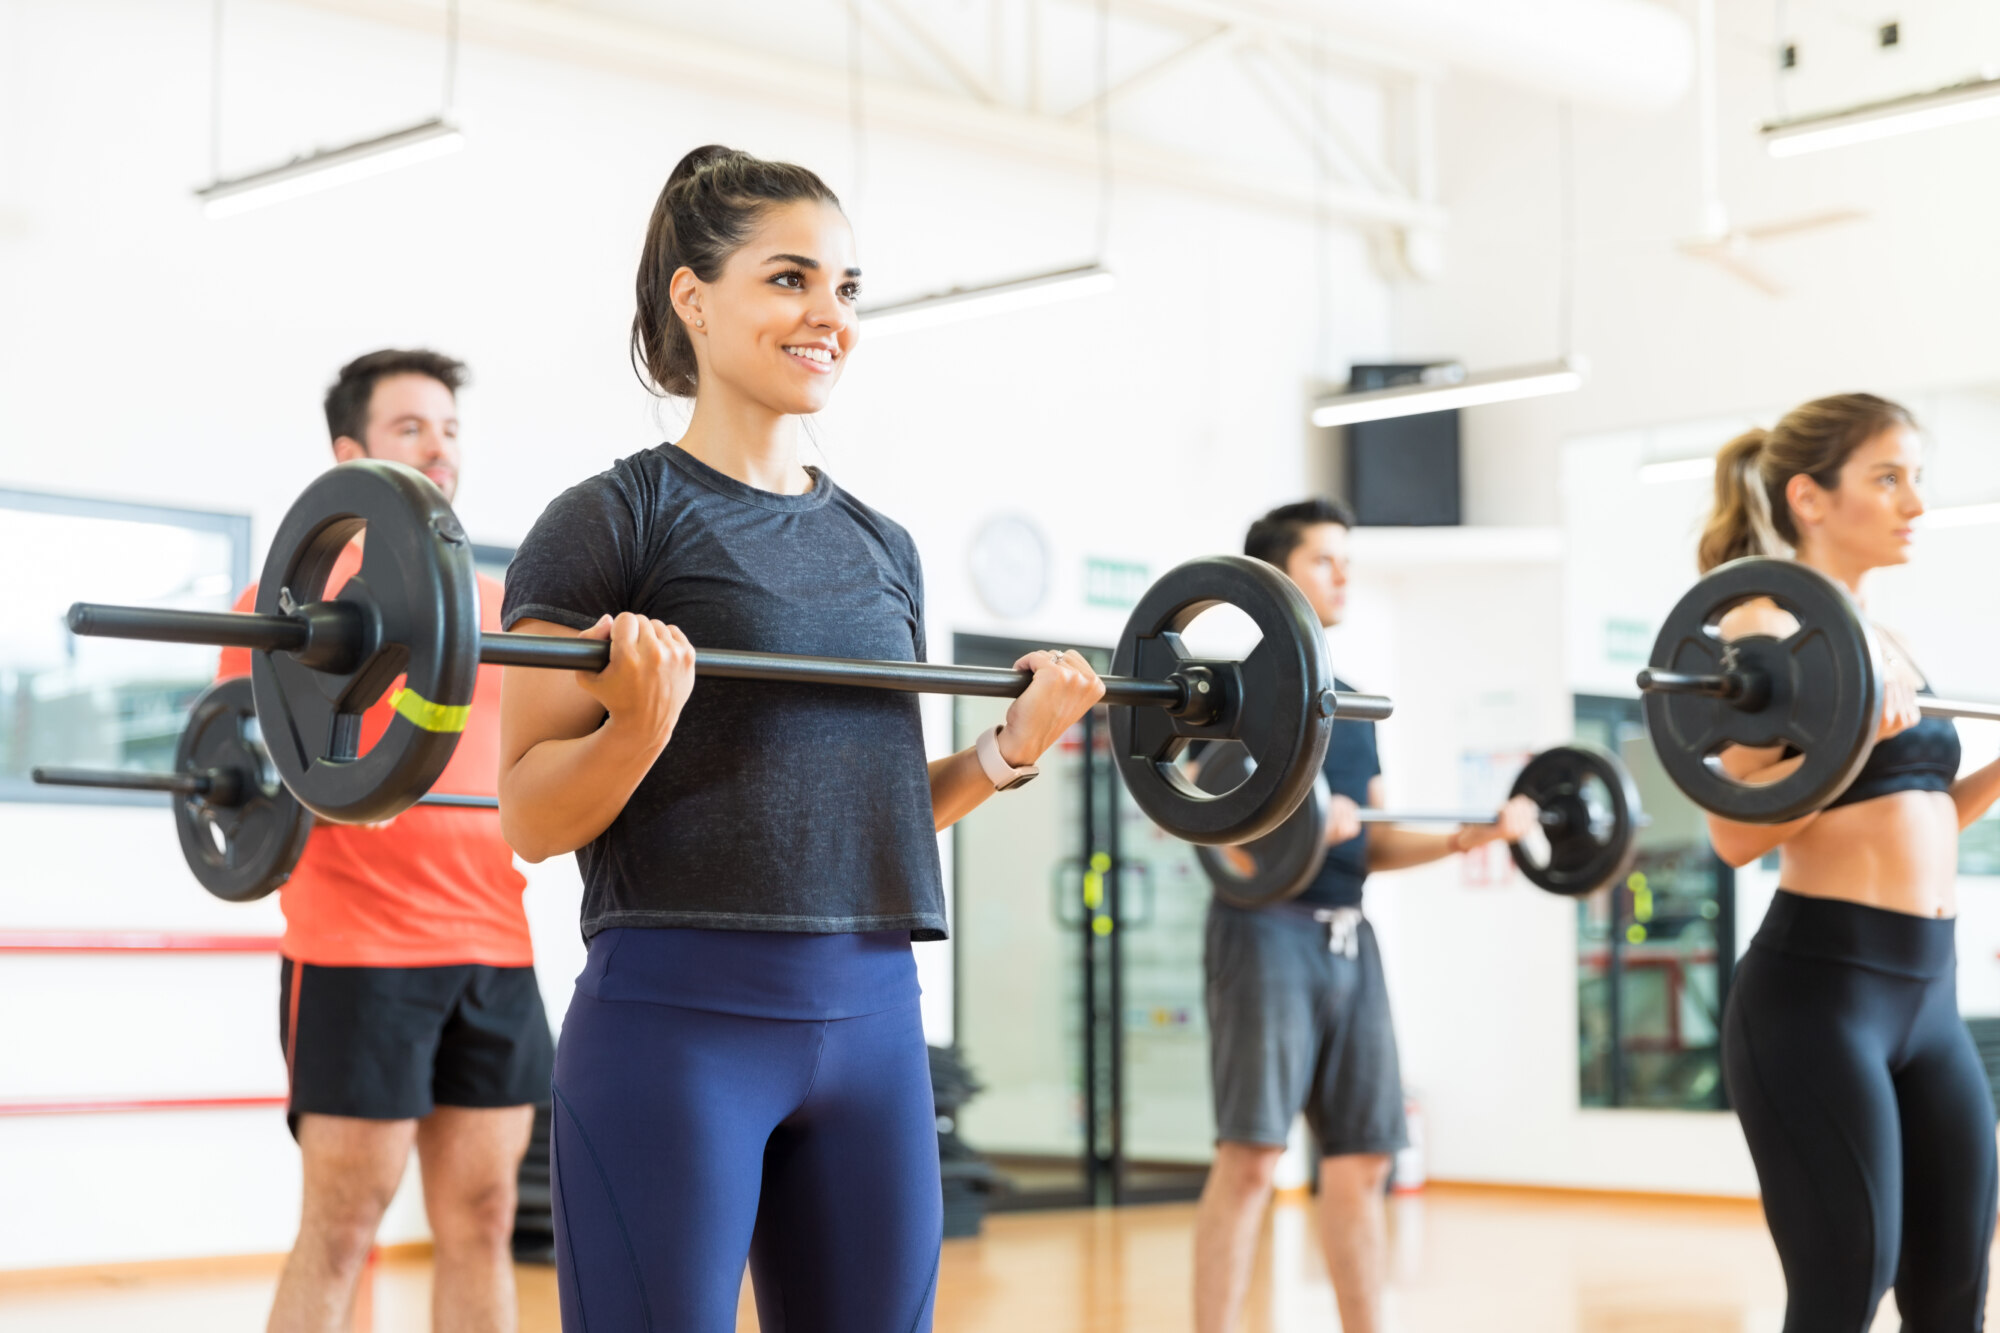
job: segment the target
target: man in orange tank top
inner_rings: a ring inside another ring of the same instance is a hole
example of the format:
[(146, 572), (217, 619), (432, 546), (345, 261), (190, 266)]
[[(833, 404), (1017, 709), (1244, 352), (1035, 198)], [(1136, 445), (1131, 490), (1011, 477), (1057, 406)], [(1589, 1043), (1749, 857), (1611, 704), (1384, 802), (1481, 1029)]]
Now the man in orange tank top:
[[(268, 1327), (275, 1332), (347, 1329), (358, 1283), (382, 1217), (415, 1146), (435, 1249), (434, 1328), (513, 1331), (517, 1324), (510, 1249), (518, 1170), (532, 1131), (533, 1104), (547, 1098), (554, 1047), (535, 977), (519, 873), (494, 811), (421, 806), (377, 826), (317, 825), (279, 900), (285, 916), (279, 1028), (290, 1081), (289, 1118), (304, 1161), (301, 1228), (278, 1287)], [(373, 458), (409, 464), (454, 496), (460, 456), (455, 392), (466, 379), (463, 364), (434, 352), (384, 350), (343, 367), (324, 404), (336, 461)], [(481, 666), (466, 729), (435, 791), (493, 796), (498, 770), (500, 668)], [(498, 630), (502, 585), (480, 575), (482, 629)], [(389, 690), (363, 719), (363, 750), (387, 729)], [(359, 567), (360, 541), (338, 563), (326, 586), (330, 595)], [(219, 676), (248, 674), (249, 651), (231, 648), (222, 654)], [(254, 606), (254, 585), (237, 608)]]

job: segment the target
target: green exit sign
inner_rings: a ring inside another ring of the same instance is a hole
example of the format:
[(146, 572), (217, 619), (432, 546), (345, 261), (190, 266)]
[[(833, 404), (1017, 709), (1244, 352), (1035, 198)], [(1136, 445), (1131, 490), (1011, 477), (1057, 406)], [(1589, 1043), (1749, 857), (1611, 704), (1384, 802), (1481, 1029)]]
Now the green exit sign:
[(1086, 556), (1084, 586), (1084, 598), (1087, 605), (1117, 609), (1129, 609), (1135, 605), (1148, 586), (1149, 567), (1142, 563)]
[(1604, 650), (1607, 661), (1614, 663), (1645, 664), (1649, 659), (1655, 633), (1646, 621), (1611, 618), (1604, 622)]

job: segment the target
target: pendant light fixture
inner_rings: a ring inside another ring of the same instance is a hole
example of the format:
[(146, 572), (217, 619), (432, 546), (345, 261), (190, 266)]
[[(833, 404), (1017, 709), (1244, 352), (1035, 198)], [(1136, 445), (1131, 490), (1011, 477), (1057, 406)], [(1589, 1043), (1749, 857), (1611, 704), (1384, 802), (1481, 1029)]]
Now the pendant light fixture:
[(442, 106), (438, 115), (390, 133), (330, 149), (321, 149), (273, 167), (226, 179), (220, 175), (221, 69), (224, 0), (215, 0), (213, 23), (211, 125), (211, 183), (195, 191), (203, 206), (204, 216), (212, 220), (246, 212), (455, 152), (463, 146), (464, 136), (452, 121), (458, 42), (458, 0), (446, 0), (447, 25)]
[(1571, 350), (1574, 295), (1574, 178), (1570, 105), (1566, 101), (1559, 106), (1558, 164), (1559, 168), (1558, 288), (1557, 301), (1559, 355), (1555, 360), (1475, 373), (1456, 361), (1425, 367), (1416, 383), (1374, 390), (1329, 395), (1316, 402), (1310, 413), (1311, 424), (1321, 429), (1546, 396), (1581, 389), (1587, 377), (1588, 362)]
[(1098, 200), (1095, 241), (1097, 258), (1087, 263), (976, 286), (958, 287), (896, 303), (860, 309), (861, 326), (867, 337), (874, 338), (1106, 293), (1115, 286), (1115, 277), (1103, 260), (1107, 248), (1112, 186), (1110, 138), (1109, 0), (1097, 0), (1097, 27), (1095, 121), (1098, 176)]

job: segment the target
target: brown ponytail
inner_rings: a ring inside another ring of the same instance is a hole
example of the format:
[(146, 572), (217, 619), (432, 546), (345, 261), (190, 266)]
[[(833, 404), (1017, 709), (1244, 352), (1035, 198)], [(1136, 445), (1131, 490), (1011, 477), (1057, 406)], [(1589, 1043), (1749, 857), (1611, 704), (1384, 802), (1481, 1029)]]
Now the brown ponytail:
[(1916, 428), (1912, 415), (1900, 405), (1872, 394), (1844, 394), (1813, 400), (1791, 411), (1768, 431), (1756, 427), (1732, 440), (1716, 455), (1715, 499), (1698, 543), (1698, 567), (1703, 574), (1721, 563), (1747, 555), (1791, 556), (1800, 538), (1785, 491), (1791, 477), (1805, 473), (1827, 491), (1837, 488), (1840, 471), (1854, 451), (1888, 428)]

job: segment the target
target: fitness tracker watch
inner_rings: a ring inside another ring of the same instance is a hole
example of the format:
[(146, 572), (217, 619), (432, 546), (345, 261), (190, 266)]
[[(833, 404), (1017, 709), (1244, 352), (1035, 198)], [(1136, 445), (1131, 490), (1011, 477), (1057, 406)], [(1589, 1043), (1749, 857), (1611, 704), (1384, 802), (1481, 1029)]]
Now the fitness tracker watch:
[(978, 734), (974, 748), (981, 767), (998, 791), (1008, 791), (1024, 785), (1039, 775), (1039, 766), (1032, 764), (1016, 767), (1010, 765), (1000, 753), (997, 737), (1001, 727), (997, 725)]

